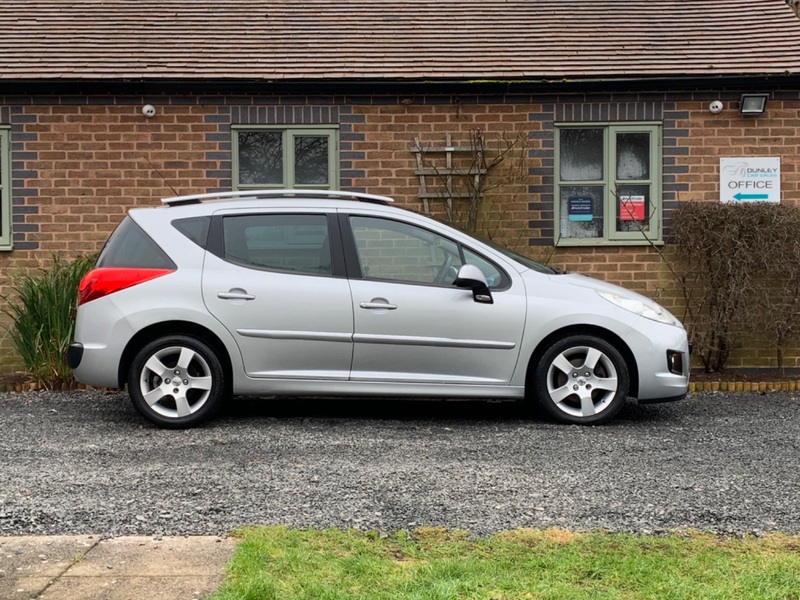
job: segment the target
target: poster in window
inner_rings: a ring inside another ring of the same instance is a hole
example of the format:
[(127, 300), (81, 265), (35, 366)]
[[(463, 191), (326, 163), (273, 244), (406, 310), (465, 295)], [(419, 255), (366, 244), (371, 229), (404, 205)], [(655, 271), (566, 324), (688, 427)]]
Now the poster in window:
[(568, 217), (569, 221), (592, 221), (594, 217), (594, 201), (592, 197), (582, 196), (574, 196), (568, 198)]
[(620, 201), (619, 218), (622, 221), (641, 221), (645, 220), (645, 195), (627, 195), (618, 197)]

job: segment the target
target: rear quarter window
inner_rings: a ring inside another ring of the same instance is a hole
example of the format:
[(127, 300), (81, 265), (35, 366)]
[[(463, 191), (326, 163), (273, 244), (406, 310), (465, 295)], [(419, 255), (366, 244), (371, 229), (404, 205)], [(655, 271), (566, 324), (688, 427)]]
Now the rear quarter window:
[(126, 217), (112, 234), (106, 243), (98, 258), (96, 268), (115, 267), (173, 269), (177, 267), (164, 252), (130, 217)]
[(191, 217), (172, 221), (172, 225), (180, 232), (200, 247), (205, 248), (207, 241), (211, 219), (210, 217)]

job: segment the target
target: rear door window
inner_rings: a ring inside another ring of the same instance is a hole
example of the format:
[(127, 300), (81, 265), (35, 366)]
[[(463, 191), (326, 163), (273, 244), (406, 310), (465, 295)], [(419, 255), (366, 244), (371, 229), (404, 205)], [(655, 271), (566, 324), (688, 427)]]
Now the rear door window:
[(328, 223), (328, 216), (309, 214), (231, 215), (223, 218), (222, 233), (222, 258), (227, 261), (253, 268), (319, 275), (332, 275), (333, 271)]

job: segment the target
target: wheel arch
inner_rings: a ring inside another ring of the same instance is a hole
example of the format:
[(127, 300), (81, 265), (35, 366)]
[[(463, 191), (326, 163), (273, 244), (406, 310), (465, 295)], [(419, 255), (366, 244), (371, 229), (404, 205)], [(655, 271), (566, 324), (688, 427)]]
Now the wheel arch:
[(562, 328), (551, 333), (540, 341), (531, 355), (527, 367), (525, 387), (527, 395), (533, 389), (536, 367), (545, 351), (557, 340), (572, 335), (592, 335), (602, 339), (615, 347), (619, 351), (625, 362), (629, 373), (629, 389), (628, 396), (637, 397), (639, 392), (639, 374), (638, 365), (634, 355), (626, 343), (616, 334), (599, 326), (589, 325), (575, 325)]
[(195, 323), (184, 321), (168, 321), (150, 325), (136, 333), (128, 342), (120, 360), (117, 378), (121, 388), (125, 385), (129, 369), (138, 352), (147, 344), (159, 338), (175, 335), (185, 335), (197, 338), (211, 346), (217, 355), (224, 371), (228, 388), (227, 392), (231, 392), (232, 384), (232, 364), (226, 346), (218, 336), (206, 328)]

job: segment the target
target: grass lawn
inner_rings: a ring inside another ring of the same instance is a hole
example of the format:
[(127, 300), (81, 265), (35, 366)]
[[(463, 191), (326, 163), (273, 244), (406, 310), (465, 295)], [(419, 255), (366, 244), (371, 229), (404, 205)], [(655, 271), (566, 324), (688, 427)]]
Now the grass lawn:
[(425, 600), (642, 599), (800, 599), (800, 536), (772, 535), (761, 537), (730, 538), (698, 533), (677, 533), (665, 536), (646, 536), (600, 533), (576, 533), (560, 530), (518, 530), (501, 533), (487, 539), (472, 538), (464, 532), (431, 528), (391, 534), (334, 529), (305, 531), (276, 526), (243, 529), (235, 534), (241, 539), (228, 568), (225, 584), (208, 600), (345, 600)]

